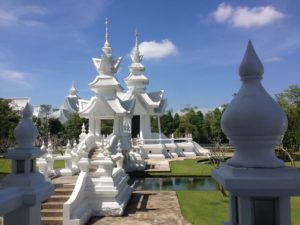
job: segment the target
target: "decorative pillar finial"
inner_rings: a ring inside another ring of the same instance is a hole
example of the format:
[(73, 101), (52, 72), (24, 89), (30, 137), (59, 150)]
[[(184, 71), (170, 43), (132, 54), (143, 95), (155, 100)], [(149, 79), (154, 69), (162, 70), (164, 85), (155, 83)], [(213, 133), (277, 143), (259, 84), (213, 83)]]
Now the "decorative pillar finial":
[(14, 131), (14, 136), (15, 134), (16, 141), (20, 148), (29, 148), (33, 147), (33, 143), (35, 140), (38, 134), (37, 128), (36, 127), (33, 123), (31, 118), (32, 116), (32, 110), (29, 104), (27, 102), (26, 105), (23, 111), (23, 117), (17, 126)]
[(287, 119), (285, 114), (275, 101), (265, 90), (261, 83), (262, 76), (264, 71), (263, 66), (256, 53), (250, 40), (249, 42), (244, 57), (240, 65), (239, 72), (242, 81), (242, 85), (239, 91), (232, 101), (228, 106), (222, 116), (221, 123), (222, 129), (236, 150), (234, 155), (231, 159), (227, 161), (229, 165), (239, 167), (260, 167), (264, 168), (277, 167), (283, 167), (284, 163), (276, 157), (274, 150), (275, 146), (280, 142), (281, 137), (287, 129)]
[(255, 78), (262, 79), (262, 76), (264, 72), (264, 68), (259, 58), (256, 53), (252, 44), (251, 40), (249, 40), (248, 43), (247, 48), (242, 61), (239, 68), (239, 73), (242, 80), (244, 79), (248, 79)]

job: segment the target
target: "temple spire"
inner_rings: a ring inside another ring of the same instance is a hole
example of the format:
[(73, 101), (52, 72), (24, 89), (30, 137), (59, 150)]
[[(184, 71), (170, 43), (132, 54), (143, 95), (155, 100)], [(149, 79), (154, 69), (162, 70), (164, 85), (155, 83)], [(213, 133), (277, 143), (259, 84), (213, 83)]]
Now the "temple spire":
[(135, 33), (135, 47), (138, 51), (139, 50), (138, 43), (138, 34), (139, 36), (138, 31), (136, 28)]
[(77, 94), (77, 89), (75, 88), (74, 81), (72, 81), (72, 85), (70, 89), (69, 90), (69, 96), (76, 96)]
[(109, 34), (108, 29), (109, 23), (108, 18), (106, 18), (105, 23), (106, 27), (105, 40), (105, 47), (109, 47), (110, 46), (109, 41)]
[(105, 35), (105, 42), (103, 47), (102, 48), (102, 58), (93, 58), (93, 61), (96, 68), (99, 73), (99, 74), (111, 76), (114, 76), (117, 72), (121, 62), (121, 57), (115, 59), (112, 55), (112, 48), (110, 45), (109, 40), (108, 23), (109, 25), (108, 18), (106, 18), (105, 23), (106, 28)]
[(139, 35), (137, 30), (136, 28), (134, 35), (135, 33), (135, 46), (133, 50), (131, 56), (131, 60), (132, 58), (133, 63), (140, 63), (142, 59), (142, 55), (141, 57), (139, 49), (138, 37)]

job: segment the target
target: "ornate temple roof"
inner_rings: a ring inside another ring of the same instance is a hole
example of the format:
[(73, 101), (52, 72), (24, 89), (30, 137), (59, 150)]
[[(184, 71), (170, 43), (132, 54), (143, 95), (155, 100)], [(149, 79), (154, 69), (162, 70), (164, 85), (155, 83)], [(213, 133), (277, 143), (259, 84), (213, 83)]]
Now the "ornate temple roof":
[(146, 89), (149, 82), (148, 78), (144, 75), (145, 67), (141, 62), (143, 58), (139, 51), (138, 38), (138, 33), (135, 31), (135, 45), (131, 54), (132, 63), (129, 67), (130, 73), (125, 79), (128, 89), (125, 93), (123, 88), (115, 77), (121, 62), (121, 57), (115, 59), (112, 55), (112, 50), (108, 38), (108, 21), (106, 20), (106, 27), (105, 42), (102, 48), (102, 58), (93, 58), (93, 62), (98, 73), (94, 80), (89, 85), (90, 89), (96, 93), (96, 96), (92, 97), (89, 101), (83, 100), (79, 100), (79, 111), (80, 115), (87, 118), (91, 115), (95, 117), (107, 117), (112, 116), (115, 114), (130, 114), (142, 112), (143, 113), (158, 114), (163, 113), (167, 102), (163, 100), (164, 91), (153, 92), (151, 93), (146, 93)]
[(59, 110), (56, 111), (49, 115), (51, 116), (48, 117), (59, 119), (59, 120), (61, 123), (65, 123), (69, 118), (71, 113), (74, 113), (79, 111), (79, 101), (80, 97), (77, 94), (78, 92), (74, 85), (74, 81), (72, 84), (72, 86), (69, 90), (69, 95), (65, 97), (63, 104), (60, 106)]

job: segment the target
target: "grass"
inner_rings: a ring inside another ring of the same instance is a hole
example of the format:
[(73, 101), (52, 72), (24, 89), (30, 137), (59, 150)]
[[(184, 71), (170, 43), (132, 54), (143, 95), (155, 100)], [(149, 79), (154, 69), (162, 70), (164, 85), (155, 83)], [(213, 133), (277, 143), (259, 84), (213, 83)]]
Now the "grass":
[[(182, 214), (187, 221), (194, 225), (214, 225), (221, 224), (229, 219), (229, 198), (223, 197), (220, 192), (215, 192), (193, 191), (177, 191), (177, 195), (179, 202)], [(300, 197), (292, 197), (291, 203), (292, 225), (299, 225), (300, 217), (299, 210), (300, 212)]]
[[(211, 176), (211, 173), (214, 168), (213, 166), (209, 164), (204, 164), (200, 162), (205, 160), (193, 159), (184, 159), (186, 160), (174, 161), (170, 161), (170, 166), (171, 172), (149, 172), (145, 175), (147, 176), (156, 177), (168, 176), (173, 177), (179, 176), (192, 177)], [(296, 168), (300, 168), (300, 161), (294, 161)], [(286, 166), (291, 166), (290, 162), (286, 162)]]
[[(9, 160), (4, 158), (0, 158), (0, 181), (2, 180), (4, 176), (11, 172), (11, 160)], [(55, 162), (54, 160), (54, 165), (53, 165), (55, 169), (57, 169), (64, 168), (65, 166), (65, 162), (62, 160), (56, 160)]]
[(224, 198), (220, 192), (188, 191), (177, 191), (177, 195), (179, 202), (182, 214), (187, 221), (194, 225), (215, 225), (222, 224), (223, 221), (227, 221), (229, 217), (229, 202), (228, 198)]
[(171, 172), (149, 172), (148, 175), (151, 176), (170, 176), (174, 177), (179, 176), (191, 177), (191, 176), (195, 177), (204, 176), (211, 176), (211, 173), (214, 168), (212, 165), (206, 164), (199, 162), (198, 163), (199, 159), (185, 159), (187, 160), (173, 161), (170, 162), (170, 166)]
[(292, 225), (299, 225), (300, 217), (299, 210), (300, 212), (300, 197), (292, 197), (291, 200), (291, 205)]

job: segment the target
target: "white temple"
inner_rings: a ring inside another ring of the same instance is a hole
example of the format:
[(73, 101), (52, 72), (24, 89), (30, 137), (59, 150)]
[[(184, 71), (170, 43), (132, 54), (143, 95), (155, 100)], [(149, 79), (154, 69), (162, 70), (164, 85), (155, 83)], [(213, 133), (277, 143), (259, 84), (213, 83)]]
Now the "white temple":
[[(146, 92), (149, 80), (144, 74), (145, 68), (141, 62), (142, 58), (139, 50), (138, 37), (138, 33), (135, 31), (135, 45), (132, 51), (131, 56), (132, 62), (129, 68), (130, 74), (124, 79), (127, 86), (127, 91), (122, 87), (116, 77), (122, 58), (114, 58), (112, 55), (112, 49), (109, 42), (108, 27), (108, 21), (106, 21), (106, 29), (105, 42), (102, 48), (102, 58), (92, 58), (98, 74), (94, 80), (89, 85), (91, 90), (97, 94), (89, 100), (79, 99), (79, 116), (89, 119), (89, 134), (94, 135), (99, 145), (102, 138), (101, 129), (101, 121), (109, 119), (113, 120), (113, 132), (108, 138), (110, 152), (115, 155), (118, 139), (121, 143), (123, 153), (129, 152), (132, 148), (132, 143), (131, 138), (137, 139), (138, 145), (137, 147), (145, 159), (153, 157), (159, 158), (185, 156), (193, 156), (208, 152), (196, 143), (188, 139), (180, 140), (178, 144), (174, 142), (174, 138), (172, 139), (166, 137), (161, 133), (160, 118), (164, 113), (167, 105), (167, 101), (164, 97), (164, 90), (150, 93)], [(153, 133), (151, 130), (151, 117), (157, 117), (159, 133)]]
[(102, 59), (96, 58), (92, 58), (98, 74), (94, 80), (94, 81), (89, 84), (91, 90), (97, 94), (88, 101), (84, 100), (79, 100), (79, 115), (89, 119), (89, 133), (94, 135), (98, 142), (102, 138), (101, 129), (101, 120), (113, 119), (113, 132), (110, 136), (111, 149), (112, 154), (116, 153), (116, 147), (118, 139), (120, 139), (123, 150), (130, 150), (130, 138), (128, 133), (123, 129), (125, 124), (130, 120), (130, 114), (132, 106), (132, 101), (123, 101), (118, 97), (117, 92), (123, 91), (123, 89), (118, 81), (115, 77), (121, 62), (122, 58), (120, 57), (116, 59), (112, 57), (112, 50), (108, 38), (108, 21), (106, 21), (106, 40), (102, 50)]
[(78, 112), (79, 108), (78, 107), (78, 101), (80, 98), (77, 94), (78, 92), (75, 87), (73, 81), (72, 86), (69, 90), (69, 95), (65, 97), (64, 102), (57, 111), (54, 112), (48, 117), (58, 119), (62, 124), (67, 122), (70, 117), (70, 114), (73, 113)]
[[(142, 57), (140, 54), (138, 43), (138, 34), (136, 31), (135, 36), (135, 46), (133, 50), (131, 55), (132, 63), (129, 67), (130, 73), (125, 79), (125, 84), (126, 82), (128, 90), (126, 93), (120, 92), (118, 94), (120, 98), (124, 101), (133, 101), (133, 106), (131, 110), (132, 119), (131, 134), (133, 138), (139, 137), (143, 139), (147, 139), (158, 138), (151, 131), (151, 116), (157, 116), (158, 120), (165, 111), (167, 103), (166, 99), (163, 98), (164, 94), (163, 90), (157, 92), (147, 93), (146, 90), (149, 83), (149, 79), (144, 75), (145, 67), (141, 64)], [(161, 133), (160, 130), (160, 122), (158, 125), (159, 129), (159, 133)]]

